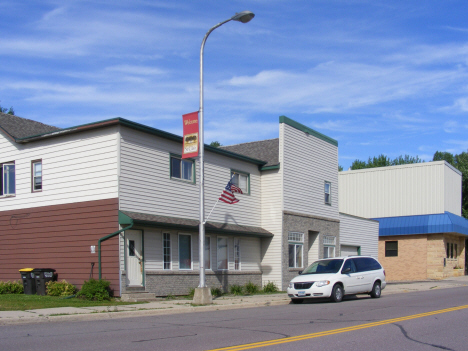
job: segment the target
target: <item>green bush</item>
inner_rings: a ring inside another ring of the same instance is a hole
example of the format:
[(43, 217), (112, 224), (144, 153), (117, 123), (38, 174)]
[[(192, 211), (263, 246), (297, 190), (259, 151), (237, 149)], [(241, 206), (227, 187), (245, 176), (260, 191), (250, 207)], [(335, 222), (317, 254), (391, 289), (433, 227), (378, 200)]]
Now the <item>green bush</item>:
[(221, 289), (219, 288), (211, 288), (211, 295), (214, 297), (218, 297), (223, 295), (223, 293)]
[(279, 290), (275, 283), (273, 282), (268, 281), (268, 283), (264, 285), (263, 290), (263, 292), (267, 293), (271, 293), (278, 292)]
[(14, 281), (12, 282), (8, 281), (6, 282), (0, 282), (0, 294), (23, 294), (24, 290), (22, 282), (18, 281)]
[(195, 288), (191, 288), (190, 287), (189, 292), (187, 296), (191, 299), (193, 299), (195, 292)]
[(77, 294), (77, 297), (83, 298), (87, 300), (93, 300), (97, 301), (110, 300), (110, 282), (102, 279), (98, 280), (90, 279), (91, 280), (85, 281), (81, 289)]
[(243, 291), (243, 287), (239, 285), (231, 285), (230, 288), (230, 293), (234, 295), (242, 295)]
[(63, 280), (59, 282), (55, 281), (50, 281), (46, 283), (47, 293), (47, 295), (52, 296), (70, 296), (75, 294), (77, 290), (75, 286), (74, 285), (69, 283), (64, 280)]
[(259, 292), (259, 287), (250, 281), (245, 285), (245, 291), (249, 294), (255, 294)]

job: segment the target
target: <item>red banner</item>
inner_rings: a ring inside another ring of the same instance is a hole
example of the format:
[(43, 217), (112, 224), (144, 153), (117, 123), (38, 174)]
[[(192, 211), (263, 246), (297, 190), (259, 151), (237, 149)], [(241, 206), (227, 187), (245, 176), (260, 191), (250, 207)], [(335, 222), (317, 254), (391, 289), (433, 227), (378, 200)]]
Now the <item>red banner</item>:
[(183, 145), (182, 158), (189, 158), (198, 156), (199, 148), (199, 132), (198, 115), (198, 111), (183, 115)]

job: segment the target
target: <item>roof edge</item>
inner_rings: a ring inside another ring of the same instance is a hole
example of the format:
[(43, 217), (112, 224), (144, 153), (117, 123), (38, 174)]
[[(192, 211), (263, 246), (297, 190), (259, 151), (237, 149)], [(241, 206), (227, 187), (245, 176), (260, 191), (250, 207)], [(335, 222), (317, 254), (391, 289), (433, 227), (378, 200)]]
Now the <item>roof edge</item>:
[(314, 130), (306, 126), (287, 117), (283, 115), (279, 117), (279, 123), (283, 123), (288, 125), (294, 128), (316, 137), (333, 145), (338, 147), (338, 141), (321, 133)]

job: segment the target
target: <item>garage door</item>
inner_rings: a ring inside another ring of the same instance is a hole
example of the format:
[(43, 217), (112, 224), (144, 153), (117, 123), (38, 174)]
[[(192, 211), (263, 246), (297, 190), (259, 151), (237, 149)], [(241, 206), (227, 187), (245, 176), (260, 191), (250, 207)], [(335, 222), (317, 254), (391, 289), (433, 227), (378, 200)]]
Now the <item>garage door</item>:
[(341, 246), (341, 256), (345, 256), (358, 255), (359, 253), (359, 248), (358, 246), (342, 245)]

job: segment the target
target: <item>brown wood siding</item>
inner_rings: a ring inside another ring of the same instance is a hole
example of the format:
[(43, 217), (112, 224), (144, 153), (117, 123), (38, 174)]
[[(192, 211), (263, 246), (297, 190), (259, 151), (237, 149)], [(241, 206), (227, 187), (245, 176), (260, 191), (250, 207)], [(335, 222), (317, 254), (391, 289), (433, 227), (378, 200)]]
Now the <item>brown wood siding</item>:
[[(0, 212), (0, 281), (20, 280), (19, 268), (51, 268), (56, 269), (59, 281), (63, 279), (79, 287), (90, 278), (91, 268), (91, 263), (94, 263), (93, 278), (98, 279), (99, 275), (98, 266), (98, 239), (119, 230), (118, 219), (118, 198), (69, 204)], [(102, 243), (102, 277), (110, 282), (115, 294), (119, 296), (119, 250), (118, 235)], [(91, 255), (90, 246), (96, 246), (96, 253)]]

